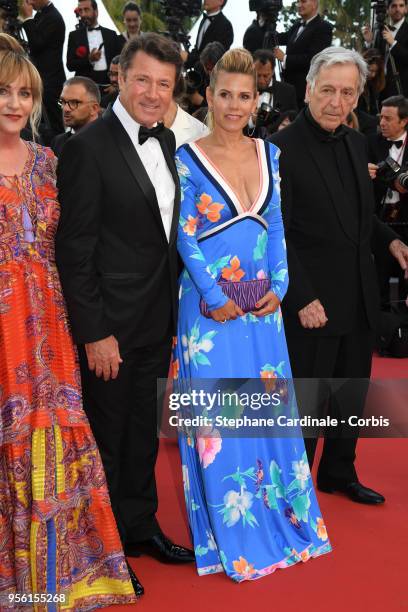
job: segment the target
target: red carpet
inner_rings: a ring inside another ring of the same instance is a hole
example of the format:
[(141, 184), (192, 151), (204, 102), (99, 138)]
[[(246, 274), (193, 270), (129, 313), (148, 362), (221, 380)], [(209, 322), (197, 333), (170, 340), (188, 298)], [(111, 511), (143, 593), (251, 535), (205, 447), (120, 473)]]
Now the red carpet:
[[(164, 565), (146, 556), (130, 561), (144, 586), (146, 593), (135, 606), (109, 608), (110, 612), (129, 612), (138, 606), (146, 612), (167, 610), (171, 612), (250, 611), (257, 609), (266, 612), (277, 610), (287, 612), (398, 612), (408, 611), (408, 596), (406, 566), (406, 552), (408, 548), (408, 466), (408, 440), (393, 439), (389, 440), (365, 439), (358, 443), (357, 468), (361, 481), (384, 494), (387, 503), (380, 507), (372, 507), (354, 503), (343, 496), (317, 493), (334, 552), (317, 559), (282, 570), (256, 581), (236, 584), (221, 574), (198, 578), (193, 565), (175, 567)], [(160, 502), (159, 519), (163, 530), (179, 543), (189, 545), (179, 457), (176, 442), (162, 442), (157, 469)], [(408, 378), (408, 360), (375, 359), (373, 376), (379, 378)]]

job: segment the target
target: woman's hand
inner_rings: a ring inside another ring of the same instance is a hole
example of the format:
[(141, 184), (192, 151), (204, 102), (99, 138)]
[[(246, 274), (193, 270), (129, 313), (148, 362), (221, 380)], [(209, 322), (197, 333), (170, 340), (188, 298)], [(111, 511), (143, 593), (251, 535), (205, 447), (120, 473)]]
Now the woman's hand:
[(221, 323), (225, 323), (227, 321), (232, 319), (234, 320), (244, 315), (245, 314), (234, 301), (230, 299), (225, 305), (220, 308), (216, 309), (210, 311), (210, 314), (214, 321)]
[(266, 315), (274, 313), (280, 305), (280, 300), (272, 291), (268, 291), (264, 297), (260, 299), (256, 305), (259, 310), (250, 313), (258, 317), (266, 316)]

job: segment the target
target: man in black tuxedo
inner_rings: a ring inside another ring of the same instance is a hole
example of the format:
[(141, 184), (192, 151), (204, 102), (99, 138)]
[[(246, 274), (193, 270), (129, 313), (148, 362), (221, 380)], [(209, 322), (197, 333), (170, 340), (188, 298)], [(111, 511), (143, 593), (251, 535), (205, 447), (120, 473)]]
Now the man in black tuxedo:
[[(282, 306), (293, 375), (297, 379), (347, 379), (330, 399), (329, 409), (332, 416), (339, 419), (339, 426), (327, 431), (317, 478), (318, 487), (325, 492), (342, 491), (356, 502), (374, 504), (383, 503), (384, 497), (359, 483), (354, 466), (357, 438), (347, 426), (348, 416), (362, 415), (371, 368), (373, 333), (376, 328), (379, 311), (378, 287), (372, 253), (372, 244), (377, 253), (388, 249), (405, 270), (408, 262), (408, 247), (399, 240), (397, 235), (375, 216), (373, 189), (367, 166), (366, 140), (358, 131), (342, 126), (348, 114), (355, 108), (366, 78), (366, 64), (357, 52), (331, 46), (318, 54), (312, 61), (308, 77), (306, 96), (308, 104), (292, 124), (272, 136), (271, 140), (281, 149), (280, 164), (282, 195), (282, 209), (286, 232), (289, 276), (289, 289)], [(317, 439), (305, 439), (309, 462), (313, 461)]]
[(86, 77), (73, 77), (65, 82), (64, 86), (59, 99), (59, 104), (62, 110), (64, 127), (67, 131), (56, 136), (51, 143), (51, 147), (56, 156), (60, 157), (63, 148), (71, 136), (87, 125), (99, 118), (101, 97), (99, 88), (92, 80)]
[[(363, 36), (367, 45), (371, 45), (374, 41), (375, 46), (379, 48), (382, 53), (384, 60), (386, 79), (386, 84), (384, 89), (381, 93), (381, 100), (399, 94), (408, 96), (408, 25), (406, 21), (407, 9), (407, 0), (389, 0), (387, 9), (389, 24), (385, 27), (379, 40), (373, 41), (373, 32), (369, 26), (363, 27)], [(399, 76), (402, 91), (398, 91), (395, 77), (393, 73), (392, 58), (395, 63), (395, 69)]]
[[(61, 113), (57, 103), (63, 84), (66, 78), (63, 63), (63, 48), (65, 36), (65, 23), (60, 13), (49, 0), (24, 0), (21, 9), (23, 16), (27, 18), (22, 25), (27, 37), (31, 59), (36, 66), (42, 78), (44, 90), (43, 95), (43, 102), (50, 127), (54, 134), (62, 133), (63, 127)], [(37, 11), (34, 18), (32, 18), (33, 7)]]
[(195, 46), (189, 54), (186, 64), (187, 69), (196, 65), (199, 61), (201, 53), (209, 42), (220, 42), (227, 52), (233, 42), (234, 36), (232, 24), (225, 16), (222, 11), (228, 0), (205, 0), (203, 8), (205, 12), (200, 23)]
[(67, 68), (77, 76), (85, 76), (100, 84), (109, 84), (108, 71), (111, 60), (120, 53), (123, 44), (115, 31), (98, 25), (98, 8), (96, 0), (78, 0), (78, 13), (81, 23), (80, 27), (69, 34), (67, 56)]
[(58, 183), (61, 217), (56, 239), (56, 256), (71, 323), (73, 337), (79, 348), (84, 405), (104, 463), (113, 508), (126, 555), (136, 557), (142, 550), (168, 562), (194, 561), (193, 552), (174, 544), (163, 535), (156, 519), (157, 497), (154, 471), (158, 448), (157, 429), (157, 379), (168, 377), (172, 337), (176, 333), (178, 298), (177, 282), (178, 264), (176, 241), (179, 214), (180, 190), (174, 159), (175, 141), (173, 133), (158, 122), (166, 113), (181, 72), (182, 60), (172, 42), (158, 34), (148, 33), (131, 40), (123, 49), (120, 60), (120, 96), (101, 118), (83, 129), (66, 143), (58, 167)]
[[(377, 215), (397, 232), (404, 242), (408, 242), (408, 195), (407, 191), (399, 187), (398, 182), (390, 184), (379, 178), (375, 178), (379, 162), (383, 162), (387, 157), (391, 157), (401, 166), (408, 166), (407, 128), (408, 122), (408, 100), (402, 96), (393, 96), (383, 101), (381, 111), (380, 125), (381, 133), (368, 137), (369, 159), (370, 163), (375, 165), (370, 168), (373, 173)], [(405, 300), (407, 293), (405, 277), (390, 256), (379, 257), (376, 262), (378, 271), (383, 309), (389, 309), (390, 294), (389, 287), (389, 277), (394, 276), (399, 277), (400, 299)]]
[(318, 0), (298, 0), (298, 12), (301, 18), (285, 33), (278, 33), (278, 43), (286, 46), (286, 54), (279, 47), (274, 50), (275, 58), (282, 62), (283, 72), (283, 80), (293, 85), (296, 90), (298, 108), (303, 108), (306, 86), (306, 78), (313, 56), (332, 44), (332, 26), (318, 14)]

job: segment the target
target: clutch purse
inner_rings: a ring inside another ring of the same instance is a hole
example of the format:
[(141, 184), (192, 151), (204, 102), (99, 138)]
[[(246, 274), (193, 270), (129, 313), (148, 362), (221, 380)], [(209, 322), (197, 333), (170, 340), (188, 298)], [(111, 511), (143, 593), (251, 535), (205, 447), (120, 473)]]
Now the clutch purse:
[[(270, 279), (267, 278), (263, 279), (257, 279), (245, 281), (218, 281), (217, 283), (221, 288), (225, 296), (234, 301), (242, 310), (245, 313), (258, 310), (256, 306), (257, 302), (266, 295), (266, 293), (270, 290), (271, 284)], [(200, 313), (207, 318), (212, 318), (207, 304), (203, 298), (200, 299)]]

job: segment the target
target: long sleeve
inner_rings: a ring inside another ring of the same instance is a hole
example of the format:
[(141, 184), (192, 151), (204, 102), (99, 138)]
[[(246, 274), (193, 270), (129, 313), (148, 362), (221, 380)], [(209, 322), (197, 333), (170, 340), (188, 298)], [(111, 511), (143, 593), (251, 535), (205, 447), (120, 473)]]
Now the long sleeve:
[[(78, 344), (93, 342), (108, 337), (111, 333), (105, 318), (103, 300), (97, 272), (94, 261), (94, 257), (98, 242), (102, 214), (100, 205), (102, 185), (102, 179), (92, 151), (81, 138), (78, 136), (67, 141), (60, 157), (57, 172), (57, 184), (61, 209), (61, 215), (56, 237), (56, 261), (71, 323), (74, 341)], [(77, 180), (81, 175), (86, 180)]]
[(22, 24), (26, 34), (31, 54), (35, 55), (46, 49), (57, 48), (61, 45), (62, 46), (65, 34), (65, 27), (63, 21), (49, 19), (37, 22), (35, 19), (29, 19)]
[(88, 56), (88, 49), (85, 57), (78, 57), (76, 54), (77, 46), (77, 42), (75, 39), (76, 31), (70, 33), (68, 41), (67, 58), (67, 67), (69, 71), (74, 72), (88, 71), (93, 67), (89, 61)]
[(196, 206), (199, 200), (198, 189), (192, 173), (182, 159), (182, 150), (176, 160), (181, 184), (182, 198), (177, 243), (179, 253), (188, 272), (198, 291), (208, 305), (209, 309), (213, 310), (222, 307), (228, 300), (212, 275), (209, 270), (208, 264), (197, 240), (197, 227), (201, 218)]
[(322, 22), (316, 30), (310, 35), (311, 39), (307, 49), (307, 51), (299, 53), (287, 53), (286, 58), (285, 69), (289, 71), (304, 70), (309, 69), (312, 58), (318, 53), (332, 44), (332, 27), (326, 22)]
[(268, 226), (267, 234), (268, 240), (267, 250), (269, 267), (271, 280), (271, 289), (276, 296), (282, 301), (287, 291), (289, 282), (286, 249), (286, 245), (283, 222), (280, 204), (280, 191), (279, 164), (276, 154), (273, 162), (274, 192), (279, 195), (279, 198), (274, 198), (274, 206), (272, 210), (272, 216)]

